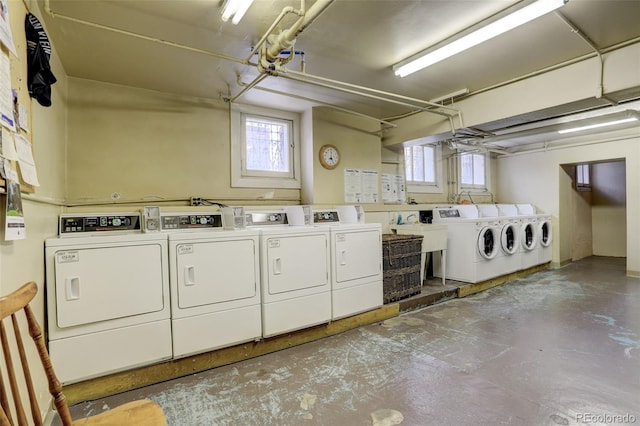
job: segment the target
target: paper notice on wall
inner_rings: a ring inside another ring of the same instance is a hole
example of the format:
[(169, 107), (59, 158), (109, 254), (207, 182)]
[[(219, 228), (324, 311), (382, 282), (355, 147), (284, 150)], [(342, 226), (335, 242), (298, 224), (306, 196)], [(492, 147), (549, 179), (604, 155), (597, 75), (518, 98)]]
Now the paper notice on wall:
[(378, 170), (344, 169), (344, 201), (349, 204), (356, 203), (377, 203), (379, 198), (378, 183)]
[(6, 159), (11, 160), (17, 160), (18, 156), (17, 152), (15, 148), (14, 137), (13, 132), (6, 128), (2, 126), (0, 133), (0, 156)]
[(379, 198), (378, 182), (379, 172), (376, 170), (362, 170), (362, 203), (377, 203)]
[(344, 169), (344, 199), (345, 203), (361, 203), (362, 179), (362, 175), (360, 170), (356, 169)]
[(0, 123), (12, 130), (15, 130), (14, 109), (13, 93), (11, 89), (10, 61), (7, 53), (0, 49)]
[(12, 53), (17, 56), (15, 45), (13, 41), (12, 33), (10, 24), (8, 4), (8, 0), (0, 0), (0, 42)]
[(391, 204), (403, 203), (405, 199), (405, 184), (403, 175), (383, 174), (382, 177), (382, 192), (383, 202)]
[[(26, 229), (23, 210), (22, 206), (20, 184), (16, 181), (7, 178), (6, 183), (6, 205), (5, 228), (5, 240), (9, 241), (11, 240), (26, 239)], [(5, 162), (5, 172), (7, 172), (7, 167)]]
[(40, 186), (39, 183), (35, 163), (32, 152), (31, 143), (21, 135), (17, 134), (15, 136), (15, 146), (18, 157), (18, 163), (23, 181), (33, 186)]

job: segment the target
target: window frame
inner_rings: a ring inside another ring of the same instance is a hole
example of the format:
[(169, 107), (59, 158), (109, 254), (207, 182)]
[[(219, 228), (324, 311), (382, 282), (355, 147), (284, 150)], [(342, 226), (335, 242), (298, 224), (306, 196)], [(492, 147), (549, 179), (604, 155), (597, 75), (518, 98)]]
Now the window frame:
[(407, 163), (406, 150), (415, 148), (415, 146), (405, 147), (403, 151), (404, 170), (406, 183), (407, 192), (420, 193), (443, 193), (442, 162), (442, 147), (438, 144), (427, 144), (418, 146), (425, 148), (429, 147), (433, 148), (434, 182), (430, 182), (410, 180), (407, 173)]
[[(231, 187), (301, 189), (300, 156), (300, 119), (299, 114), (292, 112), (241, 104), (232, 104), (230, 110), (231, 161)], [(291, 126), (289, 130), (289, 164), (291, 168), (290, 172), (246, 171), (246, 129), (245, 125), (247, 117), (254, 117), (258, 119), (272, 120), (280, 122), (290, 122)]]
[[(580, 164), (576, 164), (575, 175), (576, 176), (575, 181), (576, 191), (592, 191), (591, 175), (592, 177), (591, 169), (591, 165), (588, 163), (582, 163)], [(588, 182), (583, 182), (584, 173), (579, 170), (581, 169), (586, 169), (587, 173), (587, 178)]]
[[(491, 183), (490, 179), (491, 171), (491, 158), (489, 152), (466, 152), (464, 151), (459, 153), (457, 162), (458, 168), (458, 192), (477, 193), (483, 193), (490, 192)], [(476, 155), (484, 157), (484, 185), (476, 184), (467, 184), (462, 182), (462, 160), (464, 156), (470, 156), (468, 155), (476, 156)]]

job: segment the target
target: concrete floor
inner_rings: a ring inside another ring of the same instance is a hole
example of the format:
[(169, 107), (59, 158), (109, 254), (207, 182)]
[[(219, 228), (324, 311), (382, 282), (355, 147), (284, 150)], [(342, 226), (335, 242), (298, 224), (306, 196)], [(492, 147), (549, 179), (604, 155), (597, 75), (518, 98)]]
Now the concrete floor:
[(77, 419), (130, 400), (146, 397), (157, 401), (165, 411), (169, 425), (395, 425), (511, 425), (640, 424), (640, 279), (625, 277), (625, 259), (591, 257), (556, 270), (546, 270), (466, 298), (449, 300), (423, 309), (403, 313), (398, 317), (303, 345), (183, 378), (72, 407), (72, 416)]

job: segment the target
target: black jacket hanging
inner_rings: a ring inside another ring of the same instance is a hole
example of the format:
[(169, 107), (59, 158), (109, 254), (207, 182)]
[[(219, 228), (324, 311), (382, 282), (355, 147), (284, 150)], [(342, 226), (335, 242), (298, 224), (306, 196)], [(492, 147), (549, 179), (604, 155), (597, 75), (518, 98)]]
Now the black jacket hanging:
[(51, 106), (51, 85), (57, 81), (50, 68), (49, 62), (51, 51), (51, 45), (42, 25), (38, 19), (33, 14), (27, 13), (25, 21), (25, 27), (27, 46), (28, 89), (31, 97), (36, 99), (41, 105), (46, 107)]

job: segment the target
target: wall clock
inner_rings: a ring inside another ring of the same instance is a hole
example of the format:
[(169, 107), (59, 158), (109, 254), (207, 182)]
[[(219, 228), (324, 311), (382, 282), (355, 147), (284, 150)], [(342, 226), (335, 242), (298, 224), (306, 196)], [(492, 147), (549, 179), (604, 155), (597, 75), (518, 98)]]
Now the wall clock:
[(340, 161), (340, 154), (338, 148), (333, 145), (329, 144), (325, 144), (320, 148), (319, 153), (319, 158), (321, 165), (325, 168), (330, 170), (335, 169), (338, 165)]

